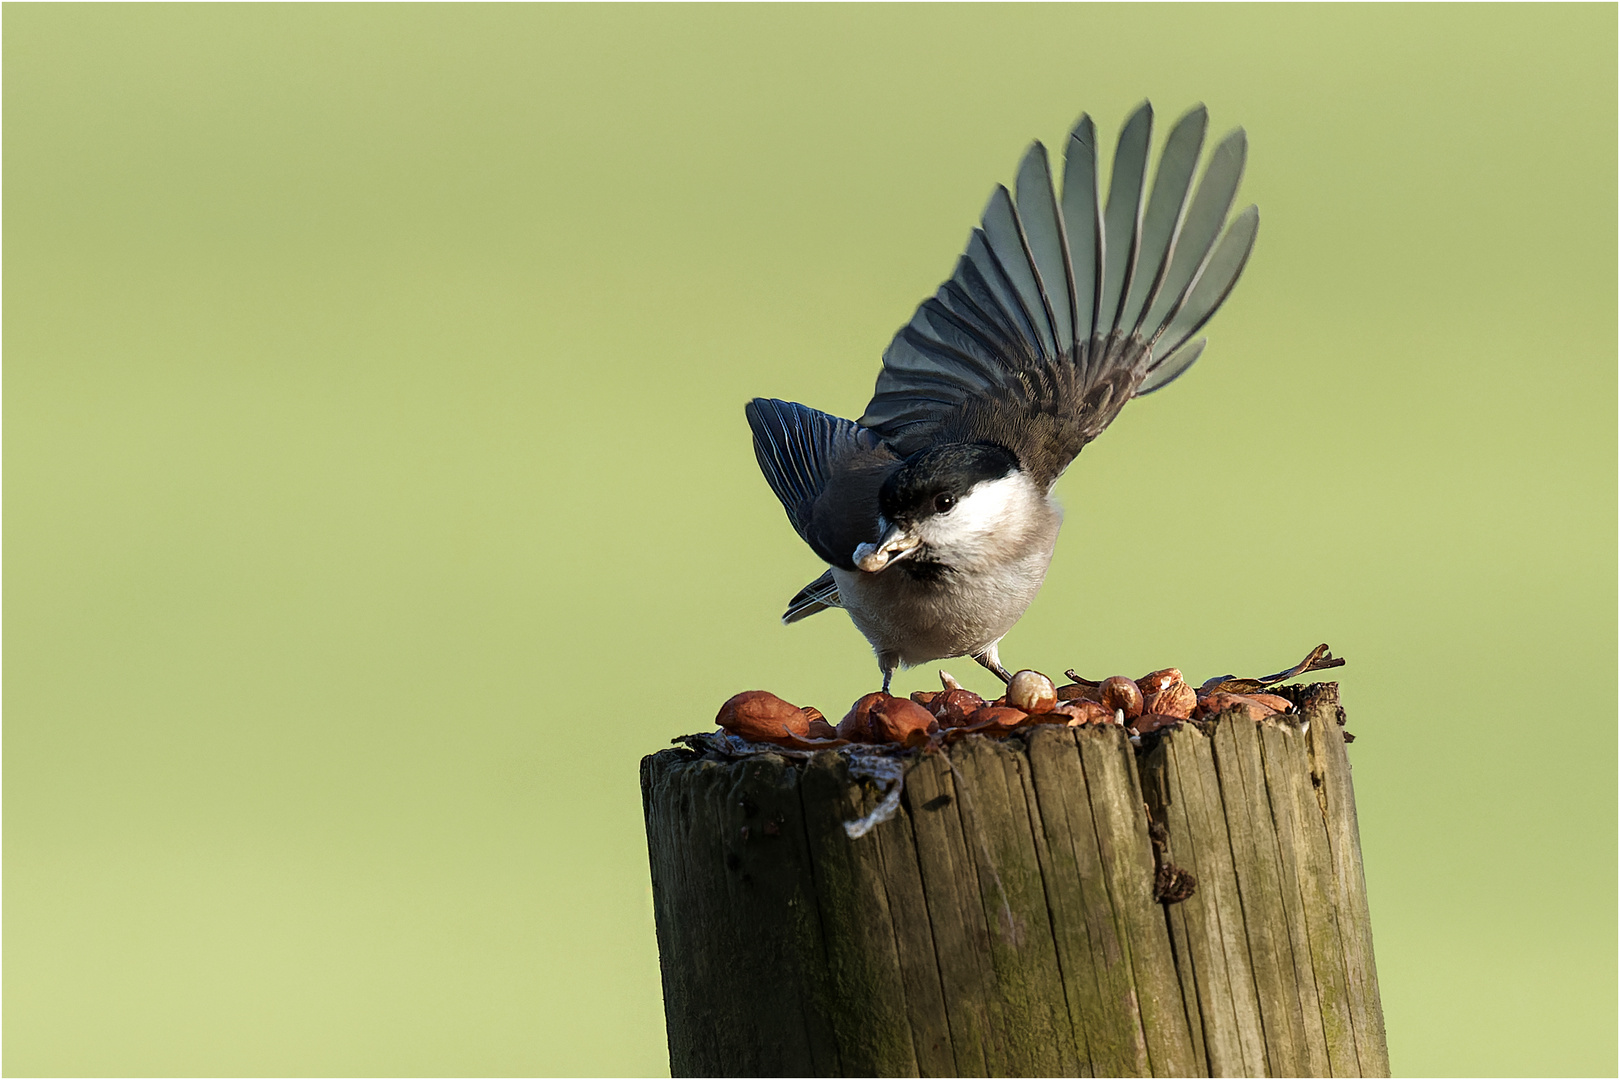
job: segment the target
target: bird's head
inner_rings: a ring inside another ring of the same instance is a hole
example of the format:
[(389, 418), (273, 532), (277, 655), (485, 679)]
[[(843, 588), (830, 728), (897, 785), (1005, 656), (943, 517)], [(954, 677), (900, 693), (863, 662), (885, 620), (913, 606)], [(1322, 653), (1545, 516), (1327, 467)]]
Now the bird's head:
[(994, 556), (997, 536), (1017, 525), (1032, 497), (1038, 497), (1035, 487), (1020, 469), (1017, 457), (1003, 446), (986, 443), (949, 443), (918, 450), (884, 481), (879, 493), (880, 535), (875, 543), (862, 543), (854, 552), (854, 562), (861, 570), (874, 573), (909, 557), (960, 568)]

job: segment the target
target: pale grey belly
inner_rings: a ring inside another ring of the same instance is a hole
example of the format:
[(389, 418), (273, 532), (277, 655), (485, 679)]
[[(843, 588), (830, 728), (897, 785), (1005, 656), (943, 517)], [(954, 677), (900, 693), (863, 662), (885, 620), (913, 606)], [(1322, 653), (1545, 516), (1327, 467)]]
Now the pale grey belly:
[(908, 666), (945, 658), (978, 654), (1001, 639), (1022, 616), (1042, 586), (1052, 554), (1050, 546), (974, 576), (948, 575), (936, 583), (918, 581), (902, 573), (899, 566), (874, 574), (833, 569), (842, 605), (881, 658), (888, 654)]

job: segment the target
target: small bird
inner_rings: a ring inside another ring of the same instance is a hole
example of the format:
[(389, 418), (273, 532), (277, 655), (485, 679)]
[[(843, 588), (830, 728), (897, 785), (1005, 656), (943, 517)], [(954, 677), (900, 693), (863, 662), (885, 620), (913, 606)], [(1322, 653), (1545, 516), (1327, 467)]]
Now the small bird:
[(997, 646), (1034, 599), (1047, 573), (1062, 517), (1051, 488), (1080, 450), (1108, 426), (1128, 401), (1163, 387), (1189, 369), (1206, 344), (1195, 336), (1229, 294), (1248, 259), (1257, 233), (1258, 211), (1252, 204), (1227, 221), (1244, 168), (1247, 138), (1240, 127), (1217, 143), (1194, 191), (1193, 178), (1206, 137), (1207, 110), (1195, 106), (1172, 127), (1160, 156), (1150, 195), (1146, 185), (1153, 112), (1145, 101), (1128, 117), (1118, 142), (1105, 203), (1099, 188), (1094, 124), (1083, 114), (1068, 138), (1061, 191), (1054, 189), (1045, 146), (1034, 141), (1019, 165), (1013, 193), (998, 185), (951, 276), (888, 345), (873, 397), (858, 423), (777, 399), (756, 398), (745, 407), (759, 465), (798, 534), (830, 568), (793, 597), (782, 621), (790, 624), (827, 608), (842, 607), (873, 646), (887, 691), (896, 668), (967, 655), (1007, 682)]

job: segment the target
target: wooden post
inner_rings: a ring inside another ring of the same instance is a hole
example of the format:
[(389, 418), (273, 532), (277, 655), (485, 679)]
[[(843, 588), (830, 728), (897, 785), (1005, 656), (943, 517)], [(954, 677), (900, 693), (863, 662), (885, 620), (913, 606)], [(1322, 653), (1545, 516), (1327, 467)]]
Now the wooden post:
[(893, 760), (872, 762), (873, 750), (745, 753), (718, 739), (708, 751), (667, 750), (643, 759), (642, 778), (672, 1071), (676, 1075), (846, 1075), (1388, 1075), (1388, 1068), (1350, 780), (1335, 684), (1284, 689), (1301, 711), (1256, 722), (1233, 712), (1131, 743), (1120, 727), (1037, 727), (1003, 740), (970, 735), (943, 751), (907, 753), (897, 811), (854, 838), (845, 825), (877, 810), (896, 782)]

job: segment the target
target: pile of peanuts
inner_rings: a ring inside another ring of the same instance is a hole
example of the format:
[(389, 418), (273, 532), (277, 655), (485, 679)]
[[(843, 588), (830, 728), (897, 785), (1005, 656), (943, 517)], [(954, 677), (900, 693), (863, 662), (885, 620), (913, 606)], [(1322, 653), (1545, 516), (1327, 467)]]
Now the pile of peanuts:
[(1060, 687), (1039, 671), (1024, 670), (1014, 674), (1003, 697), (987, 702), (942, 672), (943, 691), (916, 691), (908, 700), (879, 691), (859, 698), (836, 728), (815, 708), (795, 706), (765, 691), (746, 691), (724, 703), (716, 719), (721, 728), (746, 740), (803, 749), (829, 748), (853, 743), (919, 746), (941, 736), (947, 740), (972, 733), (996, 736), (1039, 724), (1117, 724), (1133, 735), (1145, 735), (1194, 718), (1203, 718), (1236, 709), (1255, 720), (1293, 709), (1283, 697), (1264, 693), (1234, 693), (1218, 689), (1225, 679), (1213, 679), (1195, 691), (1176, 668), (1166, 668), (1136, 679), (1116, 675), (1096, 683), (1080, 680)]

